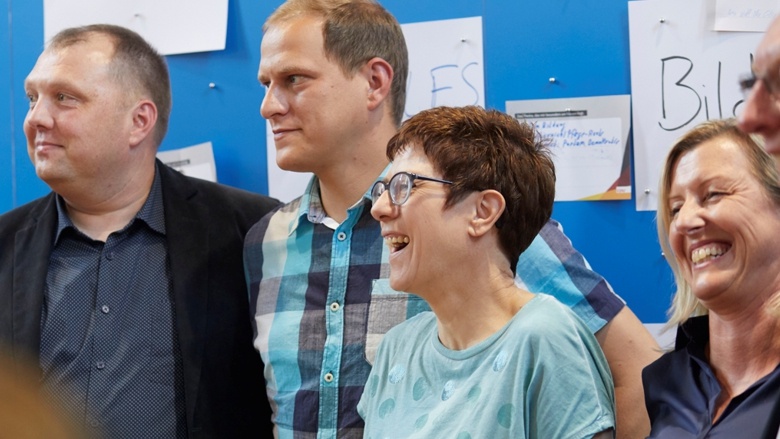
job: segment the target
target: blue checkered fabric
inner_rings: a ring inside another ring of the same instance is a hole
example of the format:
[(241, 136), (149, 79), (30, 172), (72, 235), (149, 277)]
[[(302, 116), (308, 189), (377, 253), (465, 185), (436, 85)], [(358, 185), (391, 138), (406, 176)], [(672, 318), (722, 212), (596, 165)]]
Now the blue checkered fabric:
[[(384, 333), (397, 324), (429, 308), (421, 298), (392, 290), (388, 282), (388, 252), (380, 233), (380, 226), (370, 215), (370, 193), (348, 211), (348, 218), (334, 230), (323, 224), (326, 215), (319, 196), (319, 187), (315, 176), (304, 195), (268, 215), (251, 229), (245, 240), (244, 259), (255, 329), (254, 343), (264, 360), (268, 396), (274, 411), (274, 421), (280, 438), (333, 438), (362, 437), (363, 423), (356, 408), (368, 376), (376, 349)], [(594, 333), (620, 311), (624, 304), (603, 278), (591, 270), (584, 258), (576, 251), (557, 223), (551, 220), (518, 261), (518, 281), (529, 290), (556, 292), (556, 297), (575, 311)]]

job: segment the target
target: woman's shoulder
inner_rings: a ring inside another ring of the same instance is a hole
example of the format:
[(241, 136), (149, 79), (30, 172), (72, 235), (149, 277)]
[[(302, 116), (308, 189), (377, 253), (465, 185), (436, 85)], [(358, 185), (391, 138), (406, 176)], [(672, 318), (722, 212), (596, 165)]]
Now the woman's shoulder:
[(436, 315), (431, 311), (424, 311), (400, 323), (389, 330), (384, 337), (383, 341), (400, 339), (402, 342), (406, 340), (407, 341), (410, 336), (418, 337), (423, 334), (424, 334), (427, 329), (436, 327)]
[(544, 293), (535, 293), (535, 297), (525, 305), (521, 311), (521, 320), (526, 324), (544, 330), (540, 332), (568, 331), (574, 328), (581, 329), (586, 328), (585, 324), (579, 318), (571, 309), (552, 296)]
[(436, 317), (431, 311), (426, 311), (418, 314), (390, 329), (382, 338), (377, 350), (376, 358), (373, 363), (375, 367), (385, 363), (397, 355), (407, 356), (417, 351), (423, 342), (429, 339), (426, 334), (436, 333)]

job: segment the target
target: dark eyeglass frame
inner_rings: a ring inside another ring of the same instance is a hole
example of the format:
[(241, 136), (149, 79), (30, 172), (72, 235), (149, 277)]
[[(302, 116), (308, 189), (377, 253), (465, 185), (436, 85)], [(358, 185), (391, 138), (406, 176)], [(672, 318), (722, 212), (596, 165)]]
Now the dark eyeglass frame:
[[(387, 192), (393, 205), (400, 206), (404, 204), (409, 198), (411, 194), (411, 190), (415, 187), (415, 180), (421, 180), (435, 182), (450, 185), (454, 184), (454, 182), (431, 177), (423, 176), (408, 172), (403, 171), (397, 173), (386, 183), (381, 180), (375, 182), (371, 189), (371, 195), (372, 203), (375, 205), (383, 193)], [(409, 178), (409, 183), (408, 188), (400, 199), (395, 198), (399, 195), (400, 179), (405, 176)], [(395, 187), (397, 189), (391, 189)]]

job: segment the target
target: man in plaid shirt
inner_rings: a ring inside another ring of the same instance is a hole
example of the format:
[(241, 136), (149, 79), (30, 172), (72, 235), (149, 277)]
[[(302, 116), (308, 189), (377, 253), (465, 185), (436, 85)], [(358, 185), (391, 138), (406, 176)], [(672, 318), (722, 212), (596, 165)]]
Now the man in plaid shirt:
[[(273, 409), (277, 437), (362, 437), (363, 423), (356, 410), (380, 338), (389, 328), (427, 308), (420, 298), (391, 290), (388, 284), (387, 249), (381, 236), (379, 223), (371, 217), (370, 187), (379, 178), (384, 178), (388, 163), (384, 149), (403, 118), (408, 60), (403, 34), (395, 18), (372, 0), (287, 0), (265, 23), (258, 80), (267, 88), (260, 112), (273, 129), (278, 165), (285, 170), (315, 173), (304, 195), (263, 218), (246, 236), (244, 258), (255, 324), (255, 344), (266, 365), (267, 393)], [(555, 293), (558, 300), (571, 307), (596, 335), (609, 361), (615, 379), (618, 416), (618, 438), (641, 437), (649, 431), (641, 385), (640, 370), (659, 355), (655, 341), (602, 277), (593, 272), (555, 222), (550, 220), (518, 262), (518, 280), (530, 291)]]

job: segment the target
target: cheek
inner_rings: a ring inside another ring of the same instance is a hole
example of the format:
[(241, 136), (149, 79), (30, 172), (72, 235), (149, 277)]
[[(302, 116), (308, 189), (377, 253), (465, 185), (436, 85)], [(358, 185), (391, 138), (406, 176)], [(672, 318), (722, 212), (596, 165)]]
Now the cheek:
[(677, 261), (679, 266), (683, 262), (687, 261), (687, 256), (683, 253), (685, 252), (684, 248), (685, 240), (682, 234), (677, 232), (674, 226), (671, 226), (669, 234), (669, 243), (672, 250), (674, 254), (673, 256)]
[(35, 131), (36, 131), (32, 124), (29, 120), (30, 117), (29, 114), (25, 117), (23, 124), (23, 130), (28, 139), (33, 140), (30, 138), (35, 136)]

